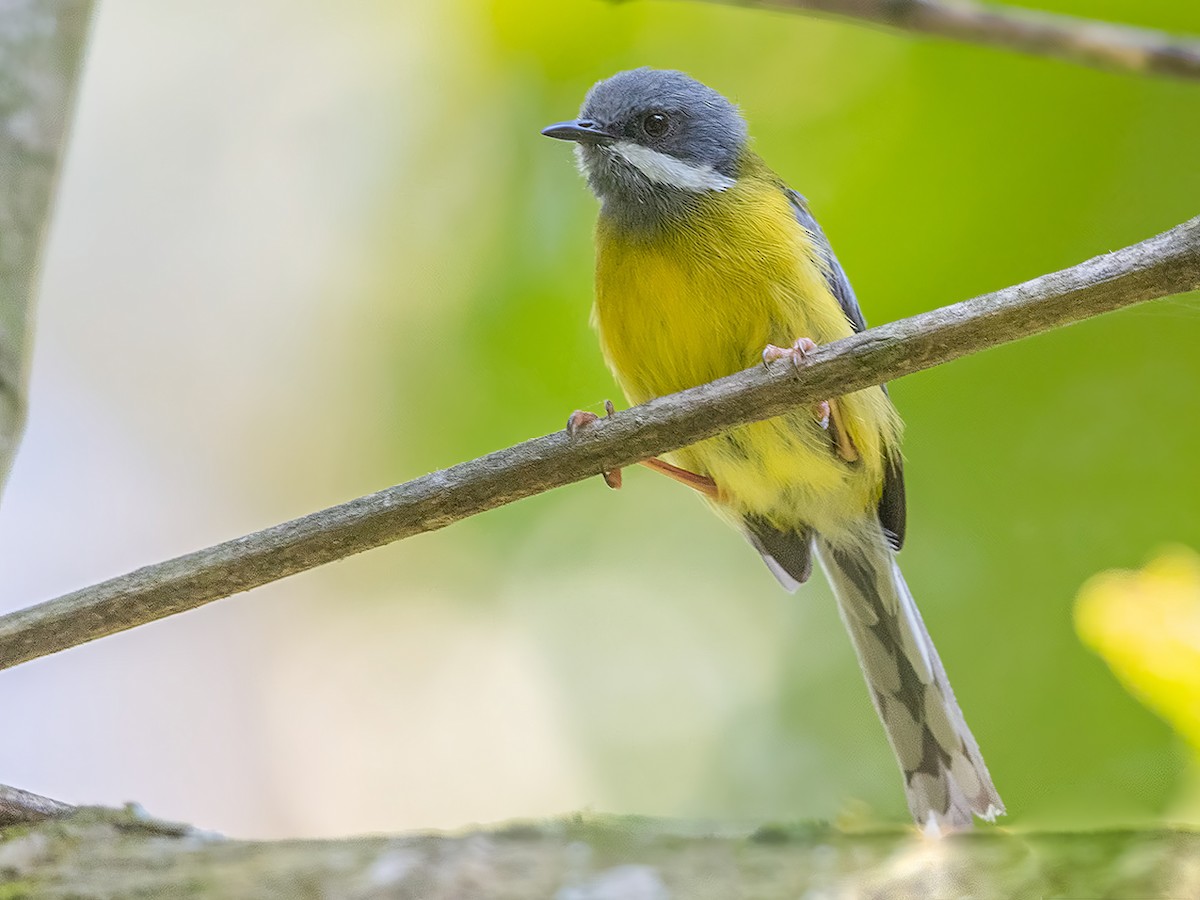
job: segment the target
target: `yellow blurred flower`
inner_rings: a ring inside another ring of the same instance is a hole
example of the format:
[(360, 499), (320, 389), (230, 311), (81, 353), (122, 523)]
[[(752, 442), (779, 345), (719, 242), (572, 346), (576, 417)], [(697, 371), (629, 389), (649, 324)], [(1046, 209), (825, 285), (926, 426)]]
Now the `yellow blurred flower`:
[(1183, 546), (1166, 549), (1139, 571), (1114, 570), (1097, 574), (1081, 587), (1075, 606), (1076, 627), (1082, 641), (1102, 657), (1129, 692), (1162, 717), (1187, 741), (1200, 760), (1200, 555)]

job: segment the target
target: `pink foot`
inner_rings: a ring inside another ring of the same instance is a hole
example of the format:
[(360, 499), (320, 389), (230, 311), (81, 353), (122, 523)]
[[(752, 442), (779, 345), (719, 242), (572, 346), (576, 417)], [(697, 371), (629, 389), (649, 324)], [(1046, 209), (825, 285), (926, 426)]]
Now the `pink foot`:
[(790, 358), (795, 366), (799, 367), (800, 362), (810, 353), (817, 349), (817, 345), (811, 338), (801, 337), (796, 340), (791, 348), (783, 348), (769, 343), (761, 354), (765, 365), (782, 358)]
[[(839, 405), (834, 399), (819, 401), (813, 407), (814, 416), (822, 429), (830, 430), (833, 437), (836, 450), (839, 456), (848, 462), (853, 462), (859, 460), (859, 454), (846, 429)], [(783, 358), (789, 358), (795, 368), (799, 369), (806, 356), (818, 347), (811, 338), (801, 337), (796, 340), (791, 348), (782, 348), (768, 343), (762, 354), (764, 365)]]
[[(796, 340), (791, 348), (784, 348), (768, 343), (762, 354), (763, 364), (769, 366), (771, 362), (786, 358), (790, 360), (796, 369), (800, 368), (801, 364), (808, 354), (817, 349), (817, 345), (811, 338), (801, 337)], [(814, 405), (813, 409), (816, 420), (823, 429), (828, 429), (831, 413), (830, 401), (820, 401)]]
[[(715, 483), (711, 478), (688, 471), (656, 458), (642, 460), (640, 464), (669, 477), (715, 500), (719, 499), (719, 492)], [(587, 411), (577, 410), (568, 417), (567, 430), (569, 435), (574, 436), (583, 428), (599, 420), (600, 416)], [(615, 469), (602, 474), (607, 485), (613, 489), (620, 489), (622, 485), (622, 469)], [(611, 401), (605, 401), (606, 415), (612, 415), (615, 410)]]
[[(576, 436), (581, 429), (599, 420), (601, 417), (590, 411), (576, 410), (568, 418), (566, 429), (570, 436)], [(622, 471), (620, 468), (601, 473), (608, 487), (615, 490), (622, 488)], [(615, 409), (611, 400), (605, 400), (606, 416), (614, 414)]]

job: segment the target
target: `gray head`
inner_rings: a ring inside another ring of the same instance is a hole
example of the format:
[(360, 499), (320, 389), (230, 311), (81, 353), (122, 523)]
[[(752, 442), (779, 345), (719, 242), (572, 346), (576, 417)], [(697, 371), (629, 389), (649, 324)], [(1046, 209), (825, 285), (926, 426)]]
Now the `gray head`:
[(578, 119), (550, 126), (541, 133), (554, 138), (576, 142), (577, 158), (591, 188), (604, 205), (605, 212), (640, 223), (650, 223), (690, 209), (700, 195), (727, 190), (736, 181), (740, 156), (747, 142), (747, 128), (737, 109), (719, 93), (680, 72), (642, 68), (619, 73), (595, 85), (586, 96)]

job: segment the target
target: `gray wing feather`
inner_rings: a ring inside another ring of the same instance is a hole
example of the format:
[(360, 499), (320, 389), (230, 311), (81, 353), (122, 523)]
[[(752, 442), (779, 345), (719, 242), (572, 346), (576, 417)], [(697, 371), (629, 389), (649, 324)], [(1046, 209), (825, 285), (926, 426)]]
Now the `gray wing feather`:
[(798, 223), (812, 235), (818, 251), (824, 264), (826, 280), (831, 290), (856, 333), (865, 330), (866, 324), (853, 289), (826, 236), (809, 209), (805, 198), (794, 190), (786, 189)]
[[(826, 282), (856, 334), (866, 329), (866, 324), (853, 289), (825, 234), (809, 209), (805, 198), (795, 190), (785, 189), (798, 223), (811, 234), (824, 266)], [(888, 458), (883, 489), (878, 506), (878, 516), (892, 549), (899, 550), (903, 544), (906, 530), (906, 503), (902, 459)], [(886, 384), (882, 386), (886, 393)]]

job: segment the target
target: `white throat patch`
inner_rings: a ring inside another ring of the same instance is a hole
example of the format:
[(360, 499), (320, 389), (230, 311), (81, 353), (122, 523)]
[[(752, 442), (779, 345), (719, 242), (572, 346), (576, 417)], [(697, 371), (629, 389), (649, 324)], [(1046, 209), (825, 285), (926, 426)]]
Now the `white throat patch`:
[(735, 181), (715, 170), (712, 166), (694, 164), (629, 141), (622, 141), (612, 145), (611, 150), (637, 169), (651, 181), (678, 189), (692, 192), (723, 191), (733, 186)]

